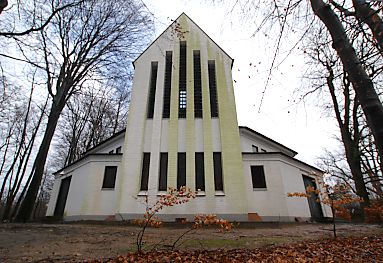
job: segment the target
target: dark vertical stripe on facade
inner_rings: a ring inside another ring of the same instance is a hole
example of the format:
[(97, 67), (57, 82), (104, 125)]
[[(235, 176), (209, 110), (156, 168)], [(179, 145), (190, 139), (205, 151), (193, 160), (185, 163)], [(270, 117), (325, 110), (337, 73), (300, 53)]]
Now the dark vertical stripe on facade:
[(194, 50), (193, 53), (193, 57), (194, 77), (194, 110), (195, 118), (202, 118), (202, 94), (201, 73), (200, 50)]
[(148, 189), (149, 170), (150, 162), (150, 153), (143, 153), (142, 169), (141, 182), (140, 190), (143, 191), (147, 191)]
[(157, 76), (158, 66), (158, 62), (152, 62), (151, 65), (151, 73), (150, 84), (149, 97), (147, 114), (147, 118), (153, 118), (154, 112), (155, 98), (156, 88)]
[(213, 155), (214, 176), (215, 188), (216, 191), (223, 191), (223, 185), (222, 170), (222, 166), (221, 153), (219, 152), (214, 152)]
[(178, 189), (183, 186), (186, 186), (186, 153), (182, 152), (184, 153), (178, 153), (177, 164), (177, 189)]
[(213, 60), (209, 60), (208, 63), (209, 86), (210, 97), (211, 117), (218, 117), (218, 112), (217, 97), (217, 93), (216, 76), (215, 61)]
[(160, 161), (159, 180), (159, 185), (158, 190), (161, 191), (167, 191), (167, 182), (168, 164), (168, 153), (160, 153)]
[(164, 90), (163, 107), (163, 118), (169, 118), (170, 114), (170, 108), (171, 94), (171, 90), (172, 70), (172, 52), (170, 51), (166, 51), (165, 66), (164, 86)]
[(186, 118), (186, 110), (187, 92), (186, 88), (187, 74), (187, 66), (186, 68), (187, 62), (187, 50), (186, 41), (181, 41), (180, 44), (180, 49), (179, 70), (179, 105), (178, 110), (179, 108), (178, 117), (181, 118)]
[(195, 164), (196, 182), (196, 191), (205, 191), (205, 183), (204, 164), (204, 153), (202, 152), (199, 152), (195, 153)]

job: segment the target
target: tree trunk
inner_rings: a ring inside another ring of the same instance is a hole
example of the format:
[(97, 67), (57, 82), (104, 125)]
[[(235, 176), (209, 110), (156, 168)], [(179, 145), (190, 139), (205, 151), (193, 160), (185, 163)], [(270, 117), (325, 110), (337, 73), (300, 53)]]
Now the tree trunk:
[(378, 11), (371, 8), (369, 4), (364, 0), (353, 0), (353, 6), (355, 10), (356, 16), (356, 17), (361, 24), (367, 24), (371, 31), (375, 39), (378, 46), (379, 51), (383, 53), (383, 24), (382, 20), (378, 14)]
[(311, 6), (316, 16), (318, 16), (328, 30), (333, 40), (333, 46), (341, 60), (344, 68), (348, 75), (359, 100), (361, 106), (366, 117), (367, 123), (374, 137), (376, 143), (380, 158), (383, 159), (383, 106), (378, 96), (371, 80), (368, 76), (363, 68), (361, 63), (346, 34), (345, 30), (338, 17), (328, 4), (326, 4), (321, 0), (310, 0)]
[(327, 70), (329, 71), (329, 75), (327, 78), (327, 82), (330, 94), (333, 102), (333, 106), (337, 121), (340, 129), (342, 141), (345, 151), (346, 159), (351, 171), (352, 177), (355, 184), (356, 192), (359, 197), (363, 199), (362, 205), (362, 209), (359, 214), (362, 221), (364, 216), (363, 208), (369, 204), (369, 198), (365, 183), (364, 182), (362, 170), (361, 165), (361, 156), (358, 143), (359, 143), (359, 135), (358, 124), (355, 123), (356, 121), (355, 116), (357, 112), (358, 105), (357, 98), (355, 98), (354, 103), (354, 108), (352, 112), (354, 118), (354, 138), (352, 138), (349, 125), (350, 121), (350, 115), (349, 110), (350, 100), (349, 87), (344, 86), (345, 104), (345, 108), (344, 121), (342, 121), (341, 114), (335, 91), (335, 88), (333, 83), (334, 75), (331, 67), (327, 65)]
[(44, 170), (49, 149), (52, 140), (57, 124), (59, 117), (64, 105), (57, 105), (53, 102), (51, 108), (45, 133), (35, 160), (34, 167), (31, 173), (33, 177), (29, 186), (25, 197), (16, 216), (15, 221), (18, 222), (25, 222), (29, 220), (31, 216), (34, 206), (37, 195), (40, 188), (41, 183), (43, 176)]

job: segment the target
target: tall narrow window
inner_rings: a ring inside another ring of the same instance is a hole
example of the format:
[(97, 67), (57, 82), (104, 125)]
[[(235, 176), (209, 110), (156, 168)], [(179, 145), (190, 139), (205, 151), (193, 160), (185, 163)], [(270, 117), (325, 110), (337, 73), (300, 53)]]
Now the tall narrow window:
[(195, 164), (196, 182), (196, 190), (199, 191), (205, 191), (205, 185), (204, 166), (204, 153), (198, 152), (196, 153), (195, 154)]
[(253, 188), (266, 188), (266, 184), (264, 171), (264, 167), (262, 166), (251, 166), (251, 172)]
[(166, 191), (167, 189), (167, 179), (168, 161), (168, 153), (160, 153), (160, 161), (159, 180), (159, 185), (158, 190), (161, 191)]
[(178, 117), (181, 118), (186, 118), (186, 101), (187, 96), (186, 92), (186, 79), (187, 81), (186, 72), (186, 65), (187, 61), (186, 54), (186, 41), (181, 41), (180, 44), (180, 50), (179, 71), (179, 108)]
[(194, 110), (195, 118), (202, 118), (202, 94), (201, 73), (200, 52), (199, 50), (194, 50), (193, 52), (193, 56), (194, 76)]
[(158, 66), (158, 62), (152, 62), (151, 65), (151, 75), (150, 82), (149, 97), (147, 114), (147, 118), (153, 118), (154, 110), (155, 98), (156, 88), (157, 76)]
[(214, 152), (213, 155), (214, 176), (215, 187), (215, 191), (223, 191), (223, 183), (222, 172), (222, 168), (221, 153), (219, 152)]
[(147, 191), (148, 189), (149, 170), (150, 160), (150, 153), (143, 153), (142, 171), (141, 182), (140, 190), (143, 191)]
[(178, 189), (182, 186), (186, 186), (186, 153), (178, 153), (177, 164), (177, 189)]
[(211, 117), (218, 117), (218, 113), (217, 96), (216, 76), (215, 63), (215, 61), (213, 60), (209, 60), (208, 63), (208, 69), (209, 85), (210, 101), (211, 113)]
[(171, 89), (172, 69), (172, 52), (170, 51), (166, 51), (165, 68), (164, 87), (163, 109), (163, 118), (169, 118), (170, 114), (170, 109)]

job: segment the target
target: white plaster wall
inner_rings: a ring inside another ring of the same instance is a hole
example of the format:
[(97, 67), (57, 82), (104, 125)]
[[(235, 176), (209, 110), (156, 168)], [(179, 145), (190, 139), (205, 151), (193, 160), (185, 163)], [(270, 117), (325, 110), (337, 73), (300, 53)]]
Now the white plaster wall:
[(145, 124), (144, 137), (144, 144), (143, 151), (146, 152), (151, 152), (152, 135), (153, 131), (152, 126), (153, 128), (153, 121), (152, 119), (148, 119)]
[(162, 133), (161, 140), (161, 147), (160, 151), (163, 152), (168, 152), (169, 138), (169, 120), (167, 119), (163, 119), (162, 122), (161, 135)]
[(221, 143), (220, 128), (219, 119), (216, 118), (211, 120), (212, 135), (212, 142), (213, 152), (221, 152)]
[(61, 182), (61, 178), (56, 177), (54, 181), (54, 184), (50, 195), (50, 199), (48, 205), (46, 213), (46, 216), (53, 216), (57, 200), (59, 190)]
[(204, 150), (203, 133), (203, 120), (201, 119), (195, 119), (195, 151), (198, 152), (203, 152)]
[[(308, 218), (311, 217), (307, 199), (303, 198), (287, 197), (288, 192), (304, 192), (305, 190), (302, 174), (307, 174), (307, 167), (303, 167), (306, 171), (302, 170), (298, 163), (291, 162), (285, 157), (281, 155), (244, 155), (243, 160), (244, 175), (248, 186), (248, 192), (249, 200), (248, 205), (249, 209), (249, 213), (255, 213), (265, 218), (272, 217), (276, 220), (289, 217), (289, 220), (294, 220), (294, 217)], [(267, 188), (265, 189), (253, 189), (252, 184), (250, 165), (260, 165), (264, 166), (266, 184)]]
[(178, 122), (178, 152), (186, 152), (186, 119), (179, 119)]
[[(104, 172), (105, 166), (119, 166), (121, 161), (121, 156), (117, 155), (108, 155), (104, 156), (90, 156), (78, 164), (74, 168), (70, 167), (67, 171), (63, 171), (64, 174), (55, 180), (54, 187), (48, 210), (47, 215), (53, 215), (62, 178), (72, 176), (63, 217), (78, 216), (95, 215), (97, 216), (102, 215), (106, 216), (115, 214), (115, 203), (116, 193), (115, 189), (102, 189), (102, 184), (104, 176)], [(117, 168), (117, 182), (119, 169)]]

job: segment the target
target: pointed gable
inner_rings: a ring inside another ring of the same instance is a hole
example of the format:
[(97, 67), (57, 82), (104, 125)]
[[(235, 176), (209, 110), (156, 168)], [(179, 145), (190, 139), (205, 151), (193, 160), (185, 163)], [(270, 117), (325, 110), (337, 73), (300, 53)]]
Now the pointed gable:
[(183, 12), (178, 18), (145, 49), (137, 58), (133, 63), (134, 67), (149, 54), (153, 54), (153, 52), (158, 52), (165, 56), (165, 50), (162, 48), (172, 46), (177, 49), (180, 41), (186, 41), (191, 48), (195, 49), (199, 49), (203, 46), (207, 46), (210, 54), (212, 58), (216, 57), (217, 53), (224, 60), (229, 60), (232, 67), (234, 60), (207, 34), (188, 16)]

